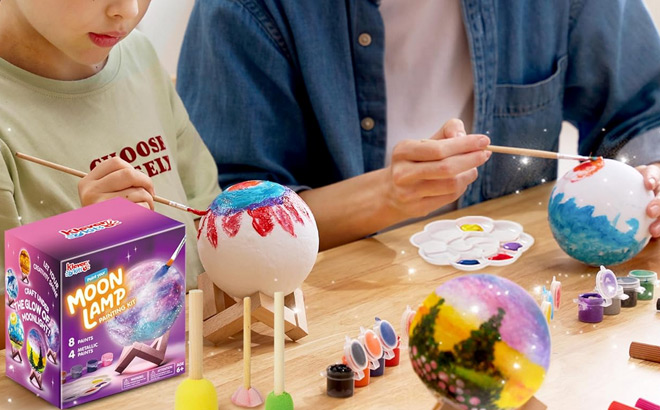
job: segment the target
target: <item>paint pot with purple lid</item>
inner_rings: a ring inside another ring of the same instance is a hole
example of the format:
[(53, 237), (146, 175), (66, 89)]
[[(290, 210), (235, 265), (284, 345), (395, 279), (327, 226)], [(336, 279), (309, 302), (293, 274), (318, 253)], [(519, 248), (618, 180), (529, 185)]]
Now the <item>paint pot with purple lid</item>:
[(354, 372), (348, 365), (342, 364), (334, 364), (327, 367), (325, 374), (327, 381), (327, 395), (331, 397), (341, 398), (345, 398), (353, 396), (354, 390)]
[(645, 289), (641, 287), (640, 282), (638, 278), (630, 277), (617, 277), (617, 281), (619, 285), (621, 285), (625, 294), (628, 295), (628, 299), (621, 301), (621, 307), (626, 308), (630, 307), (634, 307), (637, 305), (638, 293), (642, 293)]
[(604, 300), (603, 306), (605, 315), (616, 315), (620, 313), (621, 301), (629, 297), (623, 292), (623, 288), (618, 283), (615, 274), (610, 270), (601, 265), (598, 273), (596, 277), (596, 283), (595, 290)]
[(599, 293), (582, 293), (575, 301), (578, 305), (578, 320), (585, 323), (598, 323), (603, 320), (604, 306), (603, 308), (604, 300)]

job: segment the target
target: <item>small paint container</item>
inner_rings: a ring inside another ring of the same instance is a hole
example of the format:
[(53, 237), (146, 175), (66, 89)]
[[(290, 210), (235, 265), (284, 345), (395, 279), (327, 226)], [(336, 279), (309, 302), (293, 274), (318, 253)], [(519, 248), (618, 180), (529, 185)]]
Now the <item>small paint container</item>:
[(108, 353), (103, 354), (101, 358), (101, 362), (103, 367), (106, 367), (111, 365), (113, 361), (113, 354), (112, 352), (108, 352)]
[(596, 278), (596, 285), (595, 290), (604, 300), (603, 306), (605, 315), (616, 315), (620, 313), (621, 305), (621, 301), (629, 297), (623, 292), (623, 287), (618, 284), (616, 276), (612, 271), (601, 266)]
[(657, 274), (656, 272), (648, 270), (631, 270), (627, 276), (632, 277), (639, 279), (640, 283), (640, 286), (644, 288), (644, 291), (638, 295), (638, 300), (652, 300), (654, 296), (654, 289), (658, 281)]
[(61, 384), (65, 384), (66, 382), (67, 372), (65, 371), (61, 371)]
[(585, 294), (580, 294), (577, 300), (578, 306), (578, 320), (585, 323), (600, 323), (603, 319), (603, 307), (604, 299), (597, 293), (583, 293)]
[(354, 372), (350, 367), (344, 364), (329, 365), (326, 371), (327, 385), (327, 395), (331, 397), (344, 398), (353, 396), (354, 390)]
[(99, 360), (95, 359), (91, 359), (87, 361), (86, 367), (87, 373), (91, 373), (96, 371), (98, 368), (99, 364)]
[(73, 379), (77, 379), (81, 377), (82, 375), (83, 370), (83, 366), (81, 365), (74, 365), (71, 369), (71, 378)]
[(609, 306), (604, 307), (604, 315), (617, 315), (620, 313), (622, 301), (629, 298), (628, 295), (625, 294), (622, 286), (617, 286), (617, 291), (616, 295), (612, 298), (611, 303)]
[(617, 281), (620, 286), (622, 286), (624, 293), (628, 295), (628, 299), (621, 301), (621, 307), (624, 308), (634, 307), (637, 305), (638, 293), (644, 292), (644, 288), (640, 287), (640, 282), (638, 278), (630, 277), (617, 277)]
[(383, 376), (385, 369), (385, 359), (386, 358), (382, 357), (378, 360), (379, 366), (377, 369), (371, 370), (369, 371), (371, 377), (376, 377)]
[(342, 358), (342, 362), (350, 367), (353, 371), (353, 377), (355, 381), (355, 387), (363, 387), (369, 384), (370, 379), (368, 370), (369, 364), (367, 353), (363, 345), (359, 340), (350, 338), (346, 335), (346, 341), (344, 347), (344, 355)]
[(385, 363), (386, 367), (391, 367), (398, 366), (400, 361), (400, 351), (401, 337), (397, 335), (397, 345), (393, 350), (394, 356), (390, 359), (386, 360)]

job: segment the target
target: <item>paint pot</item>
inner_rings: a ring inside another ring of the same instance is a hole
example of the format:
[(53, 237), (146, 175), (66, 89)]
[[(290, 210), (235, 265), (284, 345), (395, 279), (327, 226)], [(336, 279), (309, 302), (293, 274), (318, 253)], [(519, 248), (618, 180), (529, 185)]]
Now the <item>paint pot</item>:
[[(400, 361), (400, 351), (401, 337), (397, 335), (397, 346), (393, 349), (394, 357), (390, 359), (385, 361), (386, 368), (387, 367), (391, 367), (398, 366)], [(660, 299), (659, 302), (660, 304)]]
[(603, 307), (604, 299), (597, 293), (584, 293), (579, 295), (578, 299), (576, 301), (578, 304), (578, 320), (585, 323), (600, 323), (603, 319)]
[(628, 299), (621, 301), (621, 307), (625, 308), (634, 307), (637, 305), (638, 293), (644, 292), (644, 288), (640, 286), (640, 282), (638, 278), (630, 277), (617, 277), (618, 284), (622, 286), (625, 294), (628, 295)]
[(630, 297), (626, 294), (625, 294), (622, 286), (617, 286), (617, 291), (616, 296), (612, 298), (611, 305), (604, 307), (604, 315), (617, 315), (620, 313), (622, 301), (627, 299)]
[(638, 300), (652, 300), (654, 296), (654, 289), (658, 281), (657, 274), (656, 272), (648, 270), (631, 270), (628, 275), (630, 277), (638, 278), (640, 282), (640, 286), (644, 288), (644, 292), (640, 293), (638, 296)]
[(107, 352), (109, 353), (104, 353), (101, 358), (101, 362), (103, 367), (106, 367), (111, 365), (113, 361), (113, 353), (111, 352)]
[(65, 371), (61, 371), (61, 384), (65, 384), (66, 382), (67, 372)]
[(87, 368), (87, 373), (91, 373), (96, 371), (98, 368), (99, 364), (99, 360), (95, 359), (91, 359), (87, 361), (86, 370)]
[(361, 342), (365, 349), (369, 363), (369, 370), (376, 370), (381, 367), (380, 360), (383, 356), (383, 347), (381, 343), (377, 334), (372, 330), (361, 327), (360, 329), (361, 333), (358, 339)]
[(327, 395), (331, 397), (344, 398), (353, 396), (354, 390), (354, 372), (350, 367), (344, 364), (334, 364), (327, 367), (326, 373), (327, 383)]
[(83, 366), (81, 365), (76, 365), (71, 368), (71, 378), (73, 379), (77, 379), (81, 377), (82, 376)]
[(394, 349), (398, 347), (399, 339), (395, 330), (393, 326), (386, 320), (382, 320), (376, 316), (374, 327), (374, 332), (377, 334), (383, 350), (383, 357), (386, 361), (394, 357)]
[(601, 265), (600, 269), (596, 277), (596, 283), (595, 290), (604, 300), (603, 306), (605, 315), (616, 315), (620, 313), (621, 303), (622, 298), (627, 300), (628, 296), (624, 294), (623, 289), (618, 283), (615, 274), (610, 270)]
[(370, 370), (367, 369), (364, 373), (362, 378), (358, 380), (356, 379), (354, 382), (354, 387), (356, 388), (365, 387), (369, 385), (370, 381)]
[(385, 369), (385, 359), (386, 358), (382, 357), (378, 360), (379, 366), (377, 369), (369, 371), (371, 377), (376, 377), (383, 376)]
[(352, 339), (346, 336), (346, 341), (344, 347), (344, 355), (342, 359), (342, 362), (350, 367), (354, 371), (355, 387), (362, 387), (368, 385), (369, 381), (369, 371), (365, 371), (369, 365), (366, 351), (365, 351), (364, 347), (360, 341), (356, 339)]

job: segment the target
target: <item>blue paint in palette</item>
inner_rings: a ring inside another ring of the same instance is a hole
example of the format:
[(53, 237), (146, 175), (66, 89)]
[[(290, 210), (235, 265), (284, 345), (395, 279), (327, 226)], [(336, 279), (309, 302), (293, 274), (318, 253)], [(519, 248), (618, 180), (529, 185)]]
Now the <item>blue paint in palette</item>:
[(472, 266), (480, 264), (481, 263), (477, 260), (473, 259), (466, 259), (456, 262), (459, 264), (463, 265)]
[(548, 217), (552, 233), (560, 247), (570, 256), (589, 265), (615, 265), (629, 260), (640, 251), (647, 241), (646, 237), (639, 242), (635, 238), (640, 226), (639, 221), (633, 217), (625, 222), (631, 228), (626, 232), (621, 232), (615, 228), (619, 215), (611, 223), (605, 215), (593, 217), (594, 206), (578, 207), (573, 197), (562, 203), (564, 196), (562, 192), (552, 196), (548, 208)]

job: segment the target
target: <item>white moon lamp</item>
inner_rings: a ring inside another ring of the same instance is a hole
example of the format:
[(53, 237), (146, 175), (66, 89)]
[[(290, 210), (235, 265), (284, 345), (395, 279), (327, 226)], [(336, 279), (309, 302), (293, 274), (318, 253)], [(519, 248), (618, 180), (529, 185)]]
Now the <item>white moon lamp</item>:
[(646, 213), (646, 207), (654, 197), (653, 192), (645, 188), (642, 175), (634, 168), (618, 161), (607, 159), (582, 162), (557, 181), (550, 198), (548, 209), (548, 218), (551, 230), (556, 241), (568, 255), (586, 264), (594, 266), (620, 264), (632, 258), (644, 248), (650, 239), (649, 227), (653, 220)]
[(319, 242), (317, 226), (311, 211), (305, 202), (292, 190), (276, 183), (265, 181), (247, 181), (232, 186), (219, 195), (210, 206), (200, 223), (198, 235), (198, 248), (201, 261), (212, 282), (222, 290), (235, 298), (243, 298), (259, 291), (271, 297), (278, 290), (288, 295), (301, 285), (310, 272), (316, 260)]

